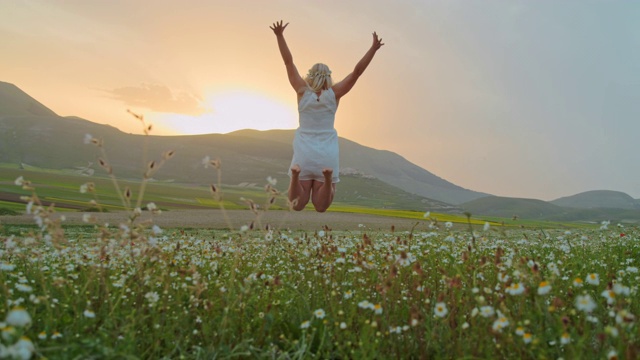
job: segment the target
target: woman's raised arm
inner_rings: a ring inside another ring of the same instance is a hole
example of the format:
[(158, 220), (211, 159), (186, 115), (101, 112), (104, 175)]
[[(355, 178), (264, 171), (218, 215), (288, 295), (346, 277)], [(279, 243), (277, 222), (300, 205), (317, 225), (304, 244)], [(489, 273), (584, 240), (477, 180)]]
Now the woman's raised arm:
[(355, 84), (358, 79), (362, 74), (368, 66), (377, 51), (385, 43), (382, 43), (382, 39), (374, 32), (373, 34), (373, 42), (370, 48), (363, 57), (356, 65), (353, 71), (348, 75), (341, 81), (332, 87), (335, 93), (336, 99), (340, 99), (340, 98), (348, 93)]
[(299, 73), (293, 61), (293, 58), (285, 39), (283, 33), (285, 29), (288, 25), (288, 23), (283, 25), (283, 21), (275, 23), (270, 27), (273, 31), (277, 38), (278, 45), (280, 52), (285, 64), (289, 81), (294, 90), (298, 92), (306, 87), (306, 83)]

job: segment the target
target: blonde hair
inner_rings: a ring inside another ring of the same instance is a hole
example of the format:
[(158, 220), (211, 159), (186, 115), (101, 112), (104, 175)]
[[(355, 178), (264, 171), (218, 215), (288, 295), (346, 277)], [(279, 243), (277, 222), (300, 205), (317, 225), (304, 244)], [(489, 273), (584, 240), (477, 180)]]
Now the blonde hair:
[(333, 84), (331, 76), (331, 72), (328, 66), (321, 63), (317, 63), (310, 69), (304, 79), (311, 89), (316, 92), (323, 90), (329, 89)]

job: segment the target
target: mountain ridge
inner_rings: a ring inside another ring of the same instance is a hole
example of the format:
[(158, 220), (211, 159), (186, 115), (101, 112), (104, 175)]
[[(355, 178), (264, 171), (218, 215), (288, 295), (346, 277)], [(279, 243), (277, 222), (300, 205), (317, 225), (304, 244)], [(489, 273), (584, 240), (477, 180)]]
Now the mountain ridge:
[(623, 192), (608, 190), (592, 190), (556, 199), (550, 202), (556, 205), (567, 207), (588, 209), (595, 208), (604, 208), (625, 209), (629, 210), (640, 209), (640, 201)]
[(0, 116), (58, 116), (57, 114), (19, 88), (15, 85), (10, 83), (0, 81), (0, 107), (1, 111)]
[[(97, 162), (97, 151), (92, 145), (82, 145), (82, 138), (88, 133), (103, 140), (112, 165), (120, 177), (139, 179), (143, 165), (141, 160), (145, 151), (157, 157), (166, 150), (176, 150), (178, 161), (169, 161), (158, 175), (158, 180), (174, 180), (178, 182), (206, 184), (212, 182), (213, 174), (201, 175), (202, 159), (206, 154), (223, 162), (223, 183), (235, 184), (248, 183), (262, 184), (267, 176), (275, 176), (288, 181), (287, 171), (291, 160), (294, 130), (270, 130), (264, 131), (245, 129), (223, 134), (178, 135), (164, 136), (127, 134), (110, 125), (98, 124), (76, 116), (61, 117), (14, 85), (0, 81), (0, 162), (31, 165), (47, 168), (71, 169), (86, 165), (87, 161)], [(409, 161), (397, 153), (368, 147), (344, 138), (339, 138), (341, 151), (341, 175), (345, 180), (338, 193), (348, 201), (376, 198), (376, 194), (363, 194), (358, 192), (359, 187), (384, 192), (387, 200), (395, 191), (399, 200), (424, 205), (420, 210), (431, 208), (459, 212), (463, 209), (477, 215), (510, 217), (514, 216), (566, 220), (606, 218), (608, 213), (626, 219), (630, 217), (640, 217), (635, 211), (640, 208), (640, 200), (621, 192), (604, 190), (587, 191), (547, 202), (540, 200), (499, 197), (466, 189), (447, 181)], [(384, 206), (385, 202), (380, 198), (375, 201), (376, 206)], [(404, 192), (415, 195), (416, 199), (407, 198)], [(144, 143), (148, 143), (148, 148), (144, 150)]]
[[(0, 108), (0, 141), (0, 162), (23, 163), (45, 167), (54, 165), (71, 168), (92, 159), (80, 157), (85, 149), (73, 151), (73, 147), (82, 146), (81, 142), (86, 132), (103, 139), (113, 161), (113, 167), (126, 176), (132, 176), (139, 171), (139, 162), (123, 160), (142, 156), (143, 150), (140, 144), (148, 142), (150, 154), (174, 149), (188, 157), (179, 164), (169, 162), (162, 171), (178, 181), (209, 181), (190, 174), (200, 163), (203, 156), (220, 157), (225, 165), (225, 176), (229, 181), (260, 182), (267, 176), (276, 174), (286, 176), (292, 154), (292, 141), (295, 130), (274, 130), (262, 131), (247, 129), (225, 134), (180, 135), (168, 136), (148, 136), (150, 141), (143, 141), (144, 135), (127, 134), (112, 126), (99, 124), (74, 116), (60, 117), (12, 84), (2, 83), (0, 96), (24, 107), (33, 102), (40, 107), (36, 114), (14, 107), (5, 113), (4, 108)], [(414, 164), (395, 153), (385, 150), (379, 150), (364, 146), (344, 138), (339, 138), (341, 149), (341, 169), (351, 169), (413, 194), (447, 204), (455, 204), (488, 195), (460, 187), (441, 178)]]

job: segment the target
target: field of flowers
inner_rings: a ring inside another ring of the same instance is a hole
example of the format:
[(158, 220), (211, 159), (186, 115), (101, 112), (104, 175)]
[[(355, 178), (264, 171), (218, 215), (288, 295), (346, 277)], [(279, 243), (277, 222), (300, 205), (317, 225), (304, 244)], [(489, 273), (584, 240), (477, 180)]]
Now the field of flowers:
[(162, 229), (152, 224), (96, 224), (86, 227), (61, 227), (60, 218), (45, 208), (32, 208), (38, 227), (6, 226), (0, 230), (0, 358), (109, 359), (315, 358), (354, 359), (382, 358), (475, 359), (497, 358), (548, 359), (636, 359), (640, 354), (640, 336), (637, 323), (640, 246), (640, 230), (607, 223), (591, 230), (516, 230), (487, 225), (474, 228), (457, 228), (448, 223), (432, 223), (426, 218), (422, 230), (413, 232), (373, 231), (354, 225), (354, 232), (333, 232), (329, 227), (312, 232), (245, 229), (234, 231)]

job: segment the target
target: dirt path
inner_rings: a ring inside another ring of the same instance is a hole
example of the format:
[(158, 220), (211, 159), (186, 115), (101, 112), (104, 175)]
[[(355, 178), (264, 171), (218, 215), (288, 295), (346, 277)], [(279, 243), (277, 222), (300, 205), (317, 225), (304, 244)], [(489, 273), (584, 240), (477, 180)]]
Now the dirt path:
[[(328, 212), (323, 214), (308, 210), (299, 212), (275, 211), (268, 212), (259, 220), (263, 227), (267, 224), (277, 229), (308, 230), (321, 230), (325, 225), (334, 230), (349, 231), (357, 231), (366, 229), (389, 231), (393, 225), (397, 231), (404, 231), (409, 230), (416, 224), (417, 220), (372, 215)], [(220, 210), (172, 210), (153, 217), (154, 223), (163, 228), (201, 228), (222, 229), (231, 227), (238, 229), (243, 225), (247, 225), (255, 220), (255, 215), (247, 210), (233, 210), (227, 211), (228, 223), (225, 219), (224, 213)], [(118, 224), (125, 221), (127, 217), (125, 213), (119, 212), (111, 212), (109, 213), (91, 213), (98, 219), (98, 223)], [(20, 215), (18, 216), (0, 216), (0, 224), (34, 224), (33, 215)], [(77, 212), (57, 213), (66, 217), (65, 224), (74, 225), (80, 225), (85, 224), (82, 220), (83, 213)], [(422, 221), (416, 228), (426, 230), (426, 222)], [(149, 212), (144, 212), (141, 221), (146, 220), (150, 218)]]

